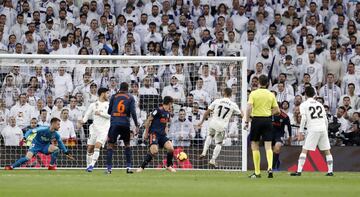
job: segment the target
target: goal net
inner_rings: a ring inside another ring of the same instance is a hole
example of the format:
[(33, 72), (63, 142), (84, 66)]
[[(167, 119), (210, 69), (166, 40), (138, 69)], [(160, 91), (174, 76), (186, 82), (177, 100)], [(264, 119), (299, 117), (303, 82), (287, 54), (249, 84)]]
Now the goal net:
[[(138, 120), (142, 125), (139, 132), (131, 135), (131, 142), (133, 157), (133, 167), (138, 167), (148, 152), (148, 142), (143, 139), (144, 128), (143, 124), (150, 113), (159, 106), (164, 96), (170, 96), (175, 99), (168, 138), (172, 140), (175, 149), (174, 154), (174, 167), (182, 169), (209, 169), (208, 163), (211, 157), (214, 146), (213, 141), (205, 159), (199, 159), (208, 131), (209, 118), (201, 127), (197, 126), (210, 103), (215, 99), (222, 97), (221, 91), (226, 87), (233, 88), (231, 100), (238, 104), (244, 112), (247, 98), (246, 57), (197, 57), (157, 56), (85, 56), (81, 55), (65, 56), (43, 55), (26, 55), (0, 54), (0, 78), (1, 82), (0, 103), (0, 168), (11, 164), (26, 153), (31, 143), (18, 144), (26, 131), (39, 125), (49, 125), (49, 121), (53, 116), (62, 119), (59, 134), (75, 158), (75, 161), (70, 161), (61, 153), (56, 163), (59, 168), (86, 168), (86, 143), (89, 136), (89, 126), (92, 122), (91, 118), (86, 124), (79, 124), (88, 106), (97, 100), (97, 89), (101, 87), (109, 88), (111, 96), (118, 91), (120, 82), (128, 82), (130, 86), (130, 93), (134, 95), (136, 102)], [(220, 155), (217, 160), (220, 169), (247, 171), (247, 133), (241, 129), (241, 119), (233, 117), (227, 127), (225, 137)], [(125, 160), (123, 142), (119, 139), (113, 155), (113, 167), (118, 168), (125, 168)], [(51, 157), (40, 153), (21, 168), (37, 168), (48, 167)], [(149, 168), (162, 168), (166, 163), (166, 154), (162, 149), (151, 163)], [(101, 151), (97, 167), (102, 168), (106, 167), (106, 147)], [(188, 156), (188, 160), (181, 162), (176, 159), (176, 155), (183, 150)]]

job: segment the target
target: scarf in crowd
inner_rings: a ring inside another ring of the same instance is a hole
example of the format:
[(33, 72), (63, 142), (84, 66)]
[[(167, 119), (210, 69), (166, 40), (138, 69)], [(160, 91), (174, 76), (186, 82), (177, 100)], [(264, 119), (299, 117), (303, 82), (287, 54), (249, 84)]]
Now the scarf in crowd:
[(278, 92), (277, 99), (279, 103), (280, 101), (280, 103), (284, 101), (288, 101), (287, 98), (288, 93), (286, 88), (285, 87), (283, 92)]
[(328, 102), (328, 105), (331, 110), (334, 104), (336, 107), (337, 101), (333, 99), (336, 99), (337, 95), (337, 90), (336, 92), (335, 84), (332, 84), (332, 88), (330, 89), (328, 85), (329, 84), (324, 85), (324, 100)]

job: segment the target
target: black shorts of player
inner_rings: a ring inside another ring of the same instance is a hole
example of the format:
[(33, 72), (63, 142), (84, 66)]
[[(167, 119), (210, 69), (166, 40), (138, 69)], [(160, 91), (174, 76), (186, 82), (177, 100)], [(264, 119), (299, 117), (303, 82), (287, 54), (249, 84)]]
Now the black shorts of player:
[(253, 117), (252, 119), (250, 133), (250, 140), (253, 141), (260, 141), (261, 138), (264, 141), (272, 141), (273, 139), (272, 125), (272, 121), (271, 117)]
[(282, 137), (283, 138), (285, 133), (281, 131), (279, 131), (274, 128), (273, 129), (273, 138), (272, 143), (273, 147), (277, 142), (283, 143)]
[(120, 135), (120, 140), (123, 140), (125, 144), (129, 143), (130, 141), (130, 128), (126, 126), (116, 125), (112, 125), (109, 130), (108, 137), (108, 143), (112, 143), (112, 144), (116, 142), (119, 135)]
[(163, 148), (166, 142), (169, 141), (169, 137), (168, 139), (166, 135), (159, 135), (155, 133), (150, 133), (149, 138), (149, 146), (153, 145), (157, 145), (160, 147), (158, 148)]

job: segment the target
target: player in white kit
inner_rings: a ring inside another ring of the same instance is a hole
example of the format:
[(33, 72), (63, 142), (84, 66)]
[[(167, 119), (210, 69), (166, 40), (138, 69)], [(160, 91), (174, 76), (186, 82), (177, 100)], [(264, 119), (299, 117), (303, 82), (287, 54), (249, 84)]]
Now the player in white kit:
[(108, 133), (110, 126), (110, 115), (106, 112), (108, 112), (109, 103), (108, 100), (109, 96), (109, 92), (107, 88), (99, 88), (98, 92), (99, 100), (91, 104), (88, 108), (82, 120), (82, 123), (86, 123), (89, 117), (93, 116), (93, 122), (89, 128), (89, 138), (87, 142), (88, 146), (87, 151), (87, 159), (86, 157), (87, 165), (87, 171), (91, 173), (99, 157), (100, 152), (100, 148), (104, 146), (107, 139)]
[(211, 119), (209, 122), (208, 135), (206, 138), (202, 154), (200, 155), (200, 159), (205, 157), (210, 145), (213, 138), (215, 138), (215, 143), (216, 145), (214, 149), (212, 157), (208, 164), (216, 168), (218, 167), (215, 161), (220, 153), (225, 135), (225, 131), (228, 126), (230, 119), (233, 114), (241, 116), (241, 111), (236, 103), (230, 100), (232, 93), (232, 88), (225, 88), (223, 92), (224, 98), (220, 99), (217, 99), (211, 103), (204, 115), (202, 121), (197, 125), (201, 128), (202, 124), (208, 116), (212, 113)]
[(302, 169), (306, 160), (307, 153), (309, 150), (314, 151), (318, 145), (318, 148), (325, 153), (328, 168), (328, 172), (325, 176), (333, 176), (333, 158), (330, 151), (330, 145), (328, 135), (328, 122), (327, 115), (323, 106), (323, 105), (314, 99), (315, 92), (312, 87), (306, 87), (305, 90), (306, 101), (300, 105), (301, 122), (299, 131), (300, 133), (298, 137), (301, 141), (304, 136), (304, 128), (307, 127), (307, 134), (303, 148), (298, 161), (298, 167), (297, 172), (291, 173), (291, 176), (301, 176)]

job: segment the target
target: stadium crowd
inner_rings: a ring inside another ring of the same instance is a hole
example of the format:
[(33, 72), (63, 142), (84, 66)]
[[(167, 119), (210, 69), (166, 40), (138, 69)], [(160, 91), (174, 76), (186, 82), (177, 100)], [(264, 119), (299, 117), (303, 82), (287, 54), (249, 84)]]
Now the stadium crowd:
[[(0, 11), (0, 53), (26, 54), (111, 55), (121, 55), (174, 56), (247, 56), (249, 91), (258, 88), (258, 77), (262, 74), (268, 75), (271, 81), (270, 86), (282, 108), (290, 117), (293, 130), (291, 139), (288, 135), (283, 139), (292, 145), (301, 145), (296, 136), (296, 131), (300, 123), (299, 106), (304, 99), (303, 91), (305, 86), (311, 86), (316, 89), (319, 101), (324, 104), (330, 121), (329, 130), (333, 145), (360, 145), (360, 135), (360, 3), (355, 0), (194, 0), (103, 0), (97, 1), (79, 0), (2, 0)], [(201, 129), (197, 126), (207, 106), (216, 98), (220, 97), (221, 90), (225, 87), (233, 88), (233, 100), (239, 102), (240, 96), (238, 81), (240, 65), (232, 64), (225, 66), (210, 64), (185, 64), (131, 67), (125, 68), (94, 67), (78, 66), (87, 62), (70, 62), (74, 67), (64, 66), (52, 68), (40, 63), (33, 68), (14, 66), (23, 63), (22, 60), (14, 60), (12, 65), (1, 67), (0, 131), (6, 145), (17, 145), (22, 136), (22, 130), (40, 125), (48, 125), (51, 117), (62, 118), (60, 133), (64, 140), (77, 138), (82, 143), (87, 135), (87, 126), (82, 127), (78, 123), (89, 104), (97, 100), (96, 90), (100, 87), (107, 87), (113, 95), (121, 82), (126, 81), (131, 84), (131, 92), (137, 97), (139, 122), (143, 122), (151, 108), (149, 103), (158, 104), (159, 98), (171, 95), (176, 101), (175, 109), (176, 113), (170, 128), (170, 135), (176, 146), (188, 146), (192, 143), (200, 143), (206, 136), (206, 123)], [(234, 118), (229, 127), (227, 145), (235, 144), (239, 135), (239, 120)], [(135, 134), (132, 145), (141, 144), (141, 134)], [(96, 62), (106, 64), (106, 60)]]

